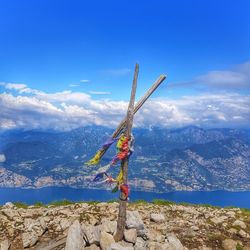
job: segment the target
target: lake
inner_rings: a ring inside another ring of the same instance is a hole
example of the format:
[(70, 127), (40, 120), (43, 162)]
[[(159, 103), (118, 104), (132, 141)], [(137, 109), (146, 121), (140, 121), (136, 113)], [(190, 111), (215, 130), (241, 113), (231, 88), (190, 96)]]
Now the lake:
[[(78, 189), (67, 187), (44, 187), (46, 188), (34, 189), (10, 188), (0, 188), (0, 205), (2, 205), (9, 201), (13, 202), (20, 201), (29, 204), (33, 204), (38, 201), (42, 202), (46, 204), (52, 201), (66, 199), (73, 201), (105, 201), (117, 199), (119, 194), (107, 190), (87, 189)], [(179, 191), (164, 193), (160, 193), (137, 191), (132, 191), (130, 195), (130, 200), (133, 201), (141, 199), (151, 202), (154, 199), (163, 199), (178, 202), (186, 202), (196, 204), (208, 204), (222, 207), (229, 206), (233, 206), (250, 209), (250, 191), (242, 192), (216, 191)]]

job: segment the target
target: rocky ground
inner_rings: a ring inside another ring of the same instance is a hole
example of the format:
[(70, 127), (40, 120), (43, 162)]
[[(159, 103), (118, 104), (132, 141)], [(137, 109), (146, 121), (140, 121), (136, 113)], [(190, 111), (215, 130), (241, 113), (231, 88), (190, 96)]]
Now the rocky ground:
[(80, 203), (64, 206), (59, 206), (18, 208), (11, 203), (6, 204), (0, 208), (0, 250), (39, 249), (48, 250), (52, 249), (57, 250), (83, 250), (134, 250), (198, 250), (221, 249), (229, 250), (233, 249), (242, 250), (250, 250), (250, 212), (236, 208), (226, 209), (195, 206), (170, 204), (161, 205), (141, 203), (129, 204), (128, 209), (125, 236), (122, 242), (115, 243), (113, 236), (116, 229), (116, 222), (119, 204), (115, 202), (113, 203)]

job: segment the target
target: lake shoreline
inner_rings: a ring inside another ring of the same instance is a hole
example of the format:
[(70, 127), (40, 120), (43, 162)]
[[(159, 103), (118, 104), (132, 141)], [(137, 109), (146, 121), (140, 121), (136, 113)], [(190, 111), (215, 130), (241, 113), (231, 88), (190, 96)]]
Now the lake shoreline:
[[(0, 188), (0, 205), (2, 205), (9, 201), (12, 202), (23, 202), (30, 205), (39, 202), (46, 204), (59, 200), (69, 200), (74, 202), (85, 201), (97, 201), (102, 202), (119, 199), (119, 193), (112, 193), (111, 190), (81, 188), (65, 187), (46, 187), (35, 189), (13, 188)], [(133, 202), (139, 200), (144, 200), (149, 203), (155, 199), (169, 200), (178, 203), (203, 204), (207, 204), (213, 206), (225, 207), (230, 206), (244, 208), (250, 208), (250, 191), (239, 191), (237, 192), (220, 190), (212, 191), (175, 191), (163, 193), (154, 192), (136, 191), (132, 190), (130, 194), (130, 201)]]

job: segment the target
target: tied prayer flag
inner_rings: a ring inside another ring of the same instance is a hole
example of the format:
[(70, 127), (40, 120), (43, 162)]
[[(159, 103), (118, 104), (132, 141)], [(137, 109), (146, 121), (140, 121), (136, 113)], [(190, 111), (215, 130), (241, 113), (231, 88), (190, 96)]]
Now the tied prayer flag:
[(118, 138), (111, 138), (107, 140), (102, 146), (102, 148), (107, 148), (113, 144), (114, 142), (118, 140)]
[(124, 195), (127, 200), (129, 193), (129, 186), (126, 184), (122, 184), (121, 186), (120, 184), (120, 189), (121, 191)]
[(100, 162), (101, 156), (102, 151), (100, 150), (99, 150), (92, 159), (85, 163), (85, 164), (89, 166), (92, 165), (96, 165)]
[(106, 172), (102, 172), (104, 173), (98, 173), (93, 180), (95, 182), (101, 180), (103, 178), (105, 177), (103, 176), (107, 176)]

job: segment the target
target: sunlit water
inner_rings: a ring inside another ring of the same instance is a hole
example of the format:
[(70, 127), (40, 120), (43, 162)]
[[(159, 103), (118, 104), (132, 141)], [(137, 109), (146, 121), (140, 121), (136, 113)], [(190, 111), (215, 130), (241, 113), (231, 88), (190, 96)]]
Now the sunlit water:
[[(39, 201), (46, 204), (52, 201), (67, 199), (73, 201), (106, 201), (118, 199), (118, 193), (110, 193), (112, 191), (91, 189), (77, 189), (66, 187), (45, 187), (47, 188), (33, 189), (9, 188), (0, 188), (0, 206), (8, 201), (14, 202), (19, 201), (29, 204), (33, 204)], [(227, 206), (233, 206), (245, 208), (250, 208), (250, 191), (242, 192), (214, 191), (194, 191), (190, 192), (184, 191), (180, 191), (164, 193), (160, 193), (136, 191), (132, 190), (130, 194), (130, 201), (140, 200), (151, 201), (155, 199), (164, 199), (177, 202), (184, 202), (196, 204), (207, 204), (224, 207)]]

